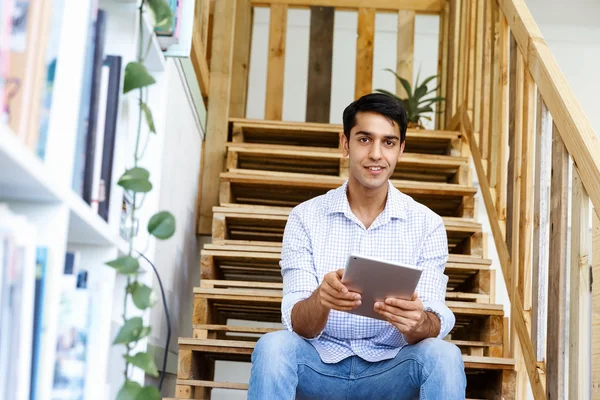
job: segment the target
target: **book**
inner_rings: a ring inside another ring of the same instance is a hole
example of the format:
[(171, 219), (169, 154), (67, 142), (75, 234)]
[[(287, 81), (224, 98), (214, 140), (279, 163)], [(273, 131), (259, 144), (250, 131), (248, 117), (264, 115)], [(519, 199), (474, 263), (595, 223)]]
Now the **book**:
[(122, 66), (122, 58), (119, 56), (107, 55), (104, 65), (109, 68), (109, 73), (104, 130), (104, 137), (101, 173), (101, 180), (104, 184), (104, 201), (100, 202), (98, 206), (98, 214), (106, 221), (108, 221), (113, 177), (114, 154), (115, 150), (117, 129), (117, 123), (119, 115), (119, 101), (122, 84), (121, 80)]
[(41, 346), (43, 333), (44, 298), (45, 292), (47, 264), (48, 258), (48, 248), (44, 247), (38, 247), (36, 251), (36, 273), (34, 305), (34, 319), (33, 330), (32, 353), (30, 400), (35, 400), (39, 398), (37, 391), (37, 384), (39, 381), (39, 363), (41, 355)]

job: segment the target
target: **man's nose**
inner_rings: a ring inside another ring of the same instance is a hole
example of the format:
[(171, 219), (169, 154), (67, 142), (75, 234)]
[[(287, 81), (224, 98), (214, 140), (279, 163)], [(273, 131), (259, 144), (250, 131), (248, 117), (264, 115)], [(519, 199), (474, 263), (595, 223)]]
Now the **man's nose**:
[(375, 142), (371, 147), (371, 150), (369, 155), (371, 159), (375, 160), (379, 160), (381, 157), (381, 146), (379, 143)]

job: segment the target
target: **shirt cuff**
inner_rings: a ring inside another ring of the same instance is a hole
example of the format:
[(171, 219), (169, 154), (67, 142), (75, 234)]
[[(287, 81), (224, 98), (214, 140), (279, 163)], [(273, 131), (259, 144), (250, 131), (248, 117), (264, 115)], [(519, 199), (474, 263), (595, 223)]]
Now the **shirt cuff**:
[(442, 339), (451, 331), (454, 326), (455, 322), (455, 317), (451, 310), (447, 307), (444, 303), (435, 301), (423, 301), (424, 311), (433, 313), (439, 318), (440, 322), (440, 331), (437, 338)]
[[(283, 297), (281, 309), (282, 313), (282, 321), (284, 328), (290, 332), (299, 334), (293, 330), (291, 315), (293, 307), (299, 302), (306, 299), (313, 294), (310, 292), (295, 292), (287, 294)], [(300, 335), (304, 339), (308, 341), (316, 341), (322, 336), (323, 332), (322, 330), (317, 336), (310, 338), (306, 338)]]

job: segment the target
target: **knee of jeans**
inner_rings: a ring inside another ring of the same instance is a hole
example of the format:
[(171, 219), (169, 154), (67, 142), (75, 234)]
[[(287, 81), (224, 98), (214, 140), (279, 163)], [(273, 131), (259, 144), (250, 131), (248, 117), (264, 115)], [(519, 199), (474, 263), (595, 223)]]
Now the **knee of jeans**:
[(291, 358), (295, 356), (295, 341), (292, 333), (285, 330), (280, 331), (271, 332), (262, 336), (257, 343), (252, 354), (252, 362), (265, 361), (270, 364), (277, 365), (279, 360), (283, 360)]
[(462, 356), (459, 348), (450, 342), (435, 338), (428, 338), (422, 342), (426, 346), (423, 356), (428, 361), (436, 365), (436, 368), (445, 367), (448, 369), (457, 369), (462, 370), (464, 367)]

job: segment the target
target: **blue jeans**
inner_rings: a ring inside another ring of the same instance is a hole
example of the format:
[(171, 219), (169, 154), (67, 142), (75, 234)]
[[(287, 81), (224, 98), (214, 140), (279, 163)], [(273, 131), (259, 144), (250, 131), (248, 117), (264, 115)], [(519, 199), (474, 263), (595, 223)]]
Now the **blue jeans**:
[(373, 399), (425, 399), (446, 400), (465, 399), (466, 380), (461, 352), (454, 344), (438, 339), (426, 339), (416, 344), (403, 347), (395, 358), (373, 363), (365, 361), (356, 356), (349, 357), (335, 364), (322, 363), (318, 353), (311, 344), (296, 334), (285, 330), (267, 334), (260, 338), (252, 355), (252, 365), (248, 396), (248, 400), (299, 399)]

